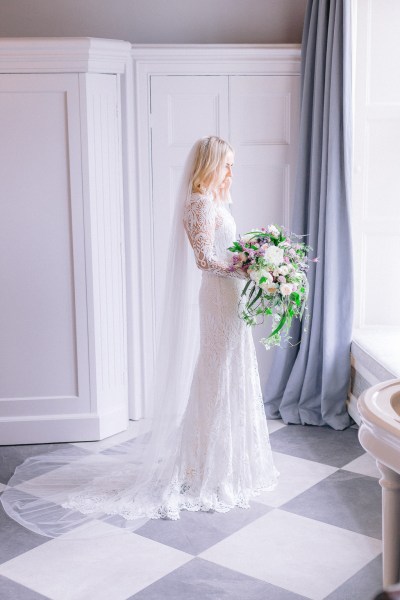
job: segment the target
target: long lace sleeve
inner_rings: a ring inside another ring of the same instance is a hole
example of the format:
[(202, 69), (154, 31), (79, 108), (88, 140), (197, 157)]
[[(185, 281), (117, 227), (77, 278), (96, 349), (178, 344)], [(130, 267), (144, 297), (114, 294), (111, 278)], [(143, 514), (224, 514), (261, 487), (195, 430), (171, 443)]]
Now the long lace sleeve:
[(216, 213), (212, 198), (208, 196), (197, 195), (191, 197), (186, 204), (184, 218), (183, 220), (186, 232), (194, 252), (197, 266), (202, 270), (211, 272), (220, 276), (247, 279), (246, 274), (240, 269), (233, 267), (217, 258), (214, 249), (214, 241), (216, 222)]

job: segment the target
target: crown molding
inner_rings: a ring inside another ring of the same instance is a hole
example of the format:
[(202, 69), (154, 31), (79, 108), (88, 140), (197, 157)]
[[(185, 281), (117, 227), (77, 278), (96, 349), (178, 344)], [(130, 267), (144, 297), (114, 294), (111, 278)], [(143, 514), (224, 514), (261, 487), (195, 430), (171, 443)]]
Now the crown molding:
[(69, 72), (78, 73), (123, 73), (130, 59), (131, 43), (122, 41), (87, 37), (83, 38), (59, 38), (0, 38), (0, 73), (65, 73)]
[(300, 74), (301, 46), (297, 44), (162, 44), (151, 45), (147, 44), (132, 44), (132, 57), (137, 69), (154, 73), (169, 70), (171, 75), (171, 67), (178, 74), (183, 73), (194, 66), (197, 73), (211, 74), (215, 72), (222, 74), (237, 74), (241, 69), (248, 74), (268, 73), (273, 74)]

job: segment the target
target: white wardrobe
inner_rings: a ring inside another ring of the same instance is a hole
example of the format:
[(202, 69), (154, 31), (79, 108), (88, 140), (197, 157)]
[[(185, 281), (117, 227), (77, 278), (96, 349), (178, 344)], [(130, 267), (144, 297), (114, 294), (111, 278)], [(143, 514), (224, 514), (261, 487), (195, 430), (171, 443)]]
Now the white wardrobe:
[[(147, 390), (157, 371), (154, 353), (161, 302), (159, 290), (167, 269), (166, 249), (177, 183), (187, 154), (198, 137), (215, 134), (230, 140), (236, 150), (232, 210), (240, 233), (271, 222), (289, 225), (293, 192), (297, 146), (300, 76), (300, 51), (298, 46), (150, 46), (87, 38), (43, 39), (4, 39), (0, 41), (0, 334), (0, 444), (98, 440), (126, 429), (129, 417), (136, 420), (146, 415)], [(257, 329), (255, 338), (263, 384), (267, 378), (272, 356), (257, 341), (267, 330)]]

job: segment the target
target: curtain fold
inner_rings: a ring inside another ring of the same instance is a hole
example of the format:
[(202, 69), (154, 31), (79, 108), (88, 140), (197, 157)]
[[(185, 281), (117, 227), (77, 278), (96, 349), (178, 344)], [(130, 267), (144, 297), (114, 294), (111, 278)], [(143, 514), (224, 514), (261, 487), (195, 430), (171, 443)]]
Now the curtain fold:
[(318, 264), (311, 263), (309, 274), (310, 291), (308, 305), (311, 316), (305, 333), (298, 322), (293, 323), (291, 331), (292, 343), (302, 342), (293, 348), (277, 349), (264, 394), (265, 410), (268, 418), (282, 418), (285, 423), (328, 425), (335, 429), (343, 429), (351, 425), (346, 405), (350, 374), (350, 351), (353, 305), (351, 235), (349, 209), (349, 144), (351, 93), (348, 82), (351, 59), (348, 42), (350, 29), (349, 3), (344, 0), (308, 0), (302, 43), (302, 82), (299, 149), (294, 206), (291, 228), (295, 233), (309, 235), (305, 239), (319, 259)]

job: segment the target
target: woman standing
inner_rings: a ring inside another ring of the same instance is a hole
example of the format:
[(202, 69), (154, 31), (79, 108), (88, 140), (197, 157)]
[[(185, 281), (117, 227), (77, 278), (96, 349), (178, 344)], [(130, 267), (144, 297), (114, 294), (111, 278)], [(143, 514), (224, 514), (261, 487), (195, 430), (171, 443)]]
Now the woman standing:
[(251, 330), (238, 316), (238, 303), (247, 273), (241, 268), (233, 269), (230, 265), (228, 248), (236, 237), (236, 226), (229, 209), (234, 154), (231, 145), (217, 137), (208, 137), (199, 142), (195, 159), (190, 193), (185, 206), (184, 225), (199, 268), (203, 271), (199, 299), (200, 323), (200, 349), (187, 406), (182, 425), (182, 441), (176, 468), (177, 477), (186, 491), (181, 496), (182, 508), (224, 511), (235, 506), (248, 507), (248, 500), (260, 491), (274, 488), (277, 476), (272, 460), (255, 351)]

